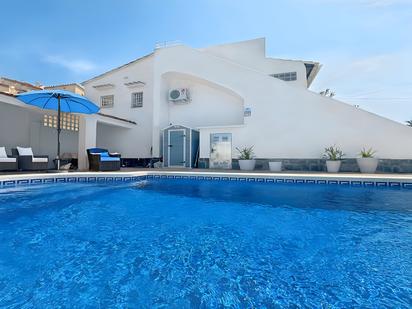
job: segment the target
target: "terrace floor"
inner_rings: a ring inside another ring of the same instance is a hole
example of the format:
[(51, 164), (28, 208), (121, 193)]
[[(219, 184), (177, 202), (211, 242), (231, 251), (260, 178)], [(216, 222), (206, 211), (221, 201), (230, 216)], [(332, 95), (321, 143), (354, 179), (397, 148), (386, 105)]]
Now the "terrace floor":
[(344, 179), (348, 178), (355, 179), (376, 179), (399, 180), (405, 180), (412, 181), (412, 174), (398, 174), (380, 173), (372, 174), (350, 173), (335, 173), (317, 172), (293, 171), (271, 172), (267, 170), (257, 170), (251, 171), (233, 170), (211, 169), (207, 169), (169, 168), (122, 168), (120, 171), (110, 172), (73, 171), (56, 173), (52, 171), (42, 172), (35, 172), (31, 171), (27, 172), (0, 172), (0, 180), (16, 176), (45, 175), (50, 175), (85, 174), (107, 173), (114, 174), (137, 173), (159, 173), (166, 174), (170, 173), (177, 174), (195, 174), (220, 175), (225, 174), (229, 175), (232, 174), (246, 176), (262, 176), (260, 177), (269, 176), (296, 177), (313, 178), (333, 178)]

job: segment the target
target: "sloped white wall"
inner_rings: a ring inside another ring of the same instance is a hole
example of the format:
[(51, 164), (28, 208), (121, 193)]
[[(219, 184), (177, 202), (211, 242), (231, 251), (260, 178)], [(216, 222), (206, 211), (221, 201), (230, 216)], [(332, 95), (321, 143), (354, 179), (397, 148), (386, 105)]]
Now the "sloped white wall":
[[(185, 46), (156, 50), (155, 79), (155, 85), (158, 76), (162, 76), (165, 72), (178, 72), (195, 76), (210, 81), (239, 93), (244, 100), (244, 105), (252, 108), (252, 117), (246, 118), (246, 126), (233, 131), (233, 139), (235, 146), (245, 146), (254, 145), (257, 157), (319, 158), (325, 147), (335, 144), (342, 147), (348, 157), (356, 157), (362, 147), (372, 147), (378, 151), (377, 155), (382, 158), (404, 159), (412, 157), (412, 129), (401, 124), (356, 108), (350, 105), (328, 98), (323, 97), (302, 87), (291, 86), (284, 82), (240, 65)], [(205, 137), (207, 129), (201, 134), (201, 157), (209, 157), (209, 142)], [(157, 112), (162, 113), (162, 101), (155, 91), (154, 104)], [(220, 132), (228, 132), (223, 127)], [(165, 116), (159, 115), (160, 120)]]
[[(244, 109), (243, 100), (238, 96), (225, 90), (224, 88), (220, 88), (213, 84), (193, 77), (176, 73), (167, 73), (163, 78), (164, 85), (166, 92), (163, 96), (162, 106), (168, 110), (168, 120), (169, 124), (174, 124), (183, 125), (190, 128), (197, 127), (201, 125), (206, 126), (228, 125), (243, 124), (243, 113)], [(188, 88), (190, 92), (191, 100), (188, 104), (176, 104), (168, 101), (168, 91), (175, 88)]]

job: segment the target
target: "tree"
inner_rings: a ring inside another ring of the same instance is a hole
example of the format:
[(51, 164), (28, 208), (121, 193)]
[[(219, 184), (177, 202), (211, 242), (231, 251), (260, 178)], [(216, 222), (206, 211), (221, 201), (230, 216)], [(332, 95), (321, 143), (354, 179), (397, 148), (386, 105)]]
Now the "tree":
[(335, 92), (334, 92), (329, 89), (324, 90), (326, 91), (321, 91), (320, 93), (322, 96), (331, 97), (335, 96)]
[(407, 122), (406, 120), (406, 125), (412, 127), (412, 120), (408, 120)]

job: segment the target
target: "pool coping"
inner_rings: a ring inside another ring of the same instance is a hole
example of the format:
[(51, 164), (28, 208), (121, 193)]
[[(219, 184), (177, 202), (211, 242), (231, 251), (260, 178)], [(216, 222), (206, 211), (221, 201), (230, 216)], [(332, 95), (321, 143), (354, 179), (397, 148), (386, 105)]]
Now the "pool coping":
[(144, 170), (142, 171), (98, 172), (84, 172), (28, 174), (0, 175), (0, 188), (19, 185), (41, 184), (63, 182), (106, 182), (135, 181), (145, 179), (159, 179), (164, 178), (179, 179), (177, 178), (190, 179), (225, 181), (254, 182), (282, 183), (313, 184), (342, 185), (364, 187), (392, 187), (397, 188), (412, 189), (412, 175), (358, 174), (329, 174), (321, 173), (317, 174), (285, 173), (224, 172), (210, 171), (192, 171)]

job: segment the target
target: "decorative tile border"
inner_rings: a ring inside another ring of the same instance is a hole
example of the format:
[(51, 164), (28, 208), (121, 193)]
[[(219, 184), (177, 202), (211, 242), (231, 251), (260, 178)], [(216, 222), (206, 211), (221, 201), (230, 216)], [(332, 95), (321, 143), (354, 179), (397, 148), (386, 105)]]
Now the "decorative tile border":
[(196, 180), (219, 181), (233, 181), (246, 183), (251, 182), (281, 184), (294, 184), (317, 185), (363, 187), (382, 187), (404, 189), (408, 189), (412, 190), (412, 180), (401, 181), (397, 180), (387, 180), (383, 177), (376, 180), (367, 179), (363, 180), (361, 179), (357, 180), (349, 179), (335, 179), (331, 178), (321, 179), (316, 179), (316, 177), (306, 178), (298, 175), (295, 179), (293, 176), (286, 177), (274, 176), (249, 176), (241, 175), (237, 176), (233, 175), (189, 175), (177, 175), (171, 174), (151, 174), (135, 176), (119, 176), (113, 175), (107, 176), (103, 175), (61, 176), (57, 176), (53, 177), (47, 176), (43, 178), (36, 176), (35, 178), (9, 179), (0, 181), (0, 188), (4, 187), (23, 186), (41, 184), (62, 183), (60, 184), (71, 183), (115, 183), (139, 181), (149, 179), (173, 179)]

